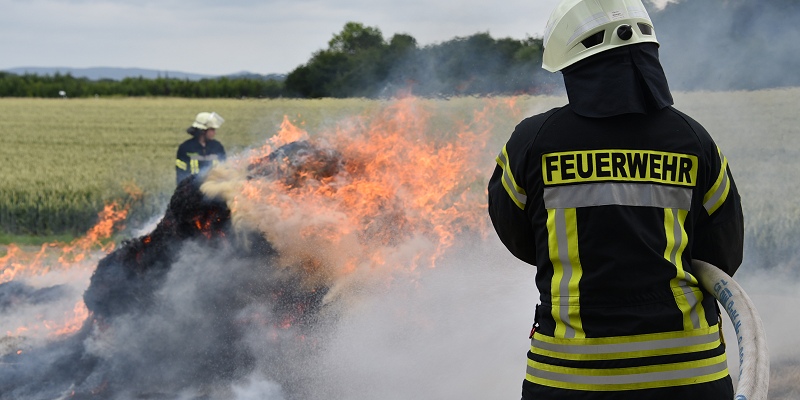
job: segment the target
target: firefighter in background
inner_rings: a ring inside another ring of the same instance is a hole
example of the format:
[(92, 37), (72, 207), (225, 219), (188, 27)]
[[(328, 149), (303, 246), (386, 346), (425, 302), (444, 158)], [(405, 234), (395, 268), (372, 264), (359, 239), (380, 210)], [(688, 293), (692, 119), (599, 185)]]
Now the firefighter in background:
[(743, 219), (740, 200), (727, 160), (703, 126), (675, 108), (660, 61), (655, 29), (641, 0), (561, 0), (549, 19), (544, 40), (543, 68), (551, 72), (562, 71), (569, 104), (520, 121), (497, 158), (497, 166), (488, 185), (490, 217), (501, 240), (514, 256), (537, 267), (535, 281), (541, 297), (536, 307), (522, 398), (539, 400), (646, 399), (679, 399), (730, 400), (733, 396), (716, 300), (692, 276), (691, 258), (706, 261), (733, 275), (743, 259)]
[(216, 130), (224, 123), (224, 119), (218, 114), (214, 112), (202, 112), (197, 114), (194, 123), (186, 130), (193, 138), (185, 141), (178, 147), (176, 162), (176, 176), (178, 185), (184, 179), (190, 176), (199, 174), (206, 171), (212, 166), (224, 161), (226, 157), (225, 150), (222, 144), (214, 138), (216, 134)]

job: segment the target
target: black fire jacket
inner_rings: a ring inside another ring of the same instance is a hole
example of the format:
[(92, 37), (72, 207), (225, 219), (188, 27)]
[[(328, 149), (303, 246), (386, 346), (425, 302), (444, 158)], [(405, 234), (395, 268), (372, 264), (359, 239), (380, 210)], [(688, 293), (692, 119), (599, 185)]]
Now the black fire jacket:
[(207, 140), (204, 147), (197, 138), (192, 138), (182, 143), (177, 150), (176, 165), (176, 181), (179, 183), (188, 176), (195, 175), (205, 171), (212, 166), (226, 159), (225, 151), (223, 146), (219, 141), (213, 140)]
[(743, 221), (740, 198), (725, 156), (700, 124), (670, 106), (647, 114), (632, 113), (593, 119), (576, 114), (568, 105), (521, 121), (497, 158), (497, 166), (488, 185), (489, 211), (495, 230), (506, 247), (518, 258), (537, 267), (536, 284), (540, 293), (524, 389), (543, 397), (593, 399), (613, 391), (626, 392), (633, 398), (643, 398), (640, 391), (725, 381), (730, 385), (724, 351), (718, 328), (718, 312), (714, 298), (703, 289), (692, 274), (691, 259), (698, 259), (714, 264), (732, 276), (742, 261)]

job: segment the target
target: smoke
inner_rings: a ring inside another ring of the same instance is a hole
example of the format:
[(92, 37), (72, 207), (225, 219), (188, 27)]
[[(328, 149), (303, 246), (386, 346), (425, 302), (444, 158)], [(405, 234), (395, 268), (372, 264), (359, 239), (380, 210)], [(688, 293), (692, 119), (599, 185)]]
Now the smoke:
[[(756, 91), (675, 93), (676, 108), (688, 113), (705, 126), (727, 158), (742, 200), (745, 223), (745, 250), (743, 263), (734, 277), (751, 297), (764, 323), (772, 366), (770, 392), (769, 399), (796, 399), (800, 393), (798, 382), (800, 375), (800, 342), (795, 334), (795, 323), (800, 317), (800, 256), (796, 245), (800, 240), (800, 215), (797, 208), (798, 186), (788, 183), (800, 181), (800, 160), (796, 149), (800, 148), (800, 137), (794, 134), (798, 121), (794, 105), (800, 97), (800, 89), (777, 89)], [(729, 368), (734, 379), (738, 370), (734, 330), (725, 316), (724, 330), (729, 343), (728, 352)]]
[[(800, 56), (796, 51), (796, 38), (800, 36), (800, 28), (796, 22), (800, 16), (800, 3), (790, 0), (757, 1), (753, 0), (685, 0), (651, 13), (661, 47), (661, 59), (671, 87), (678, 90), (749, 90), (800, 85), (800, 76), (796, 72), (800, 66)], [(659, 8), (665, 2), (658, 2)]]
[[(328, 350), (320, 361), (327, 372), (321, 389), (313, 398), (367, 399), (452, 398), (513, 398), (519, 396), (524, 369), (533, 306), (538, 295), (533, 284), (534, 268), (513, 259), (497, 240), (463, 238), (463, 243), (435, 269), (426, 270), (417, 281), (398, 282), (386, 291), (352, 306), (338, 324)], [(326, 397), (322, 391), (330, 389), (334, 396)]]
[(653, 4), (651, 5), (655, 6), (656, 10), (662, 10), (670, 4), (678, 3), (680, 1), (678, 0), (649, 0), (645, 3)]

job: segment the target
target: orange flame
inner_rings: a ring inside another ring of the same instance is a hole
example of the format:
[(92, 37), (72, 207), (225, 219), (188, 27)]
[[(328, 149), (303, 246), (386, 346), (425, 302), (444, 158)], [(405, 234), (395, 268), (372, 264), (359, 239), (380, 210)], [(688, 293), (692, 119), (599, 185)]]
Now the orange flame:
[(285, 114), (278, 133), (269, 139), (261, 148), (254, 152), (252, 156), (246, 160), (248, 165), (254, 163), (257, 159), (273, 152), (277, 148), (286, 144), (302, 140), (306, 140), (309, 138), (307, 132), (297, 127), (288, 120), (290, 119)]
[(64, 318), (59, 320), (53, 320), (41, 318), (40, 322), (18, 327), (15, 331), (6, 331), (7, 336), (34, 335), (43, 333), (51, 337), (61, 336), (73, 333), (80, 329), (84, 322), (89, 316), (89, 312), (83, 301), (79, 300), (75, 305), (71, 313), (67, 312), (64, 313)]
[[(369, 271), (388, 267), (412, 271), (420, 265), (435, 266), (437, 260), (454, 244), (458, 234), (464, 232), (488, 233), (484, 177), (488, 169), (486, 146), (493, 129), (487, 116), (499, 107), (515, 108), (515, 102), (487, 99), (484, 108), (475, 112), (472, 121), (463, 122), (455, 131), (437, 131), (430, 123), (432, 112), (418, 99), (409, 97), (388, 105), (374, 116), (361, 116), (341, 123), (330, 132), (321, 132), (313, 142), (337, 150), (344, 162), (343, 170), (333, 176), (323, 177), (305, 176), (300, 186), (272, 179), (242, 179), (234, 193), (224, 192), (214, 180), (235, 176), (229, 172), (212, 171), (201, 189), (209, 195), (221, 196), (228, 201), (234, 225), (261, 231), (280, 253), (283, 266), (299, 266), (309, 283), (318, 284), (362, 270)], [(263, 158), (279, 146), (299, 139), (308, 140), (309, 134), (294, 125), (285, 117), (280, 131), (261, 148), (246, 159), (249, 164)], [(231, 162), (229, 168), (244, 168)], [(491, 163), (493, 151), (488, 158)]]
[(74, 306), (72, 315), (65, 315), (65, 319), (61, 322), (53, 321), (44, 321), (43, 323), (52, 336), (60, 336), (73, 333), (80, 329), (80, 328), (89, 316), (89, 312), (83, 301), (79, 300)]
[[(105, 206), (103, 210), (98, 214), (99, 220), (85, 235), (66, 244), (56, 242), (43, 244), (37, 252), (25, 252), (19, 246), (12, 244), (7, 246), (6, 255), (0, 258), (0, 266), (2, 270), (0, 277), (0, 283), (8, 282), (19, 277), (44, 275), (54, 269), (68, 269), (76, 267), (88, 258), (92, 251), (98, 250), (104, 253), (108, 253), (114, 250), (114, 243), (104, 243), (105, 240), (111, 237), (120, 222), (125, 220), (128, 211), (127, 207), (120, 209), (116, 202)], [(57, 256), (57, 262), (51, 259)]]
[[(54, 270), (62, 270), (89, 269), (93, 267), (90, 262), (92, 253), (98, 252), (104, 255), (114, 250), (114, 243), (105, 243), (125, 219), (128, 211), (127, 207), (121, 208), (115, 202), (106, 206), (98, 215), (99, 221), (82, 237), (78, 238), (67, 244), (55, 242), (43, 244), (37, 252), (25, 252), (19, 246), (12, 244), (7, 246), (6, 255), (0, 258), (0, 266), (2, 270), (0, 277), (0, 284), (24, 277), (43, 276)], [(40, 315), (34, 318), (38, 321), (17, 328), (13, 331), (7, 331), (8, 335), (15, 336), (23, 334), (30, 335), (60, 336), (77, 331), (89, 315), (88, 310), (82, 300), (78, 300), (71, 313), (66, 313), (63, 319), (52, 320)]]

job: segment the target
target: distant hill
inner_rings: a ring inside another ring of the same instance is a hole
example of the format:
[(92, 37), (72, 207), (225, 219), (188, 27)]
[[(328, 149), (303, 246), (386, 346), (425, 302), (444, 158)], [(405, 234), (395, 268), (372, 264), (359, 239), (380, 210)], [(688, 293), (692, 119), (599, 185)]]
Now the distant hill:
[(136, 68), (99, 67), (85, 68), (57, 67), (18, 67), (4, 70), (4, 71), (20, 75), (29, 74), (44, 76), (48, 75), (52, 76), (58, 73), (62, 75), (70, 74), (72, 76), (78, 78), (86, 78), (90, 80), (96, 80), (107, 79), (119, 81), (128, 78), (134, 78), (141, 77), (146, 79), (167, 78), (185, 79), (195, 81), (203, 79), (224, 77), (271, 80), (283, 80), (286, 75), (278, 74), (274, 74), (262, 75), (245, 71), (221, 76), (171, 71)]

